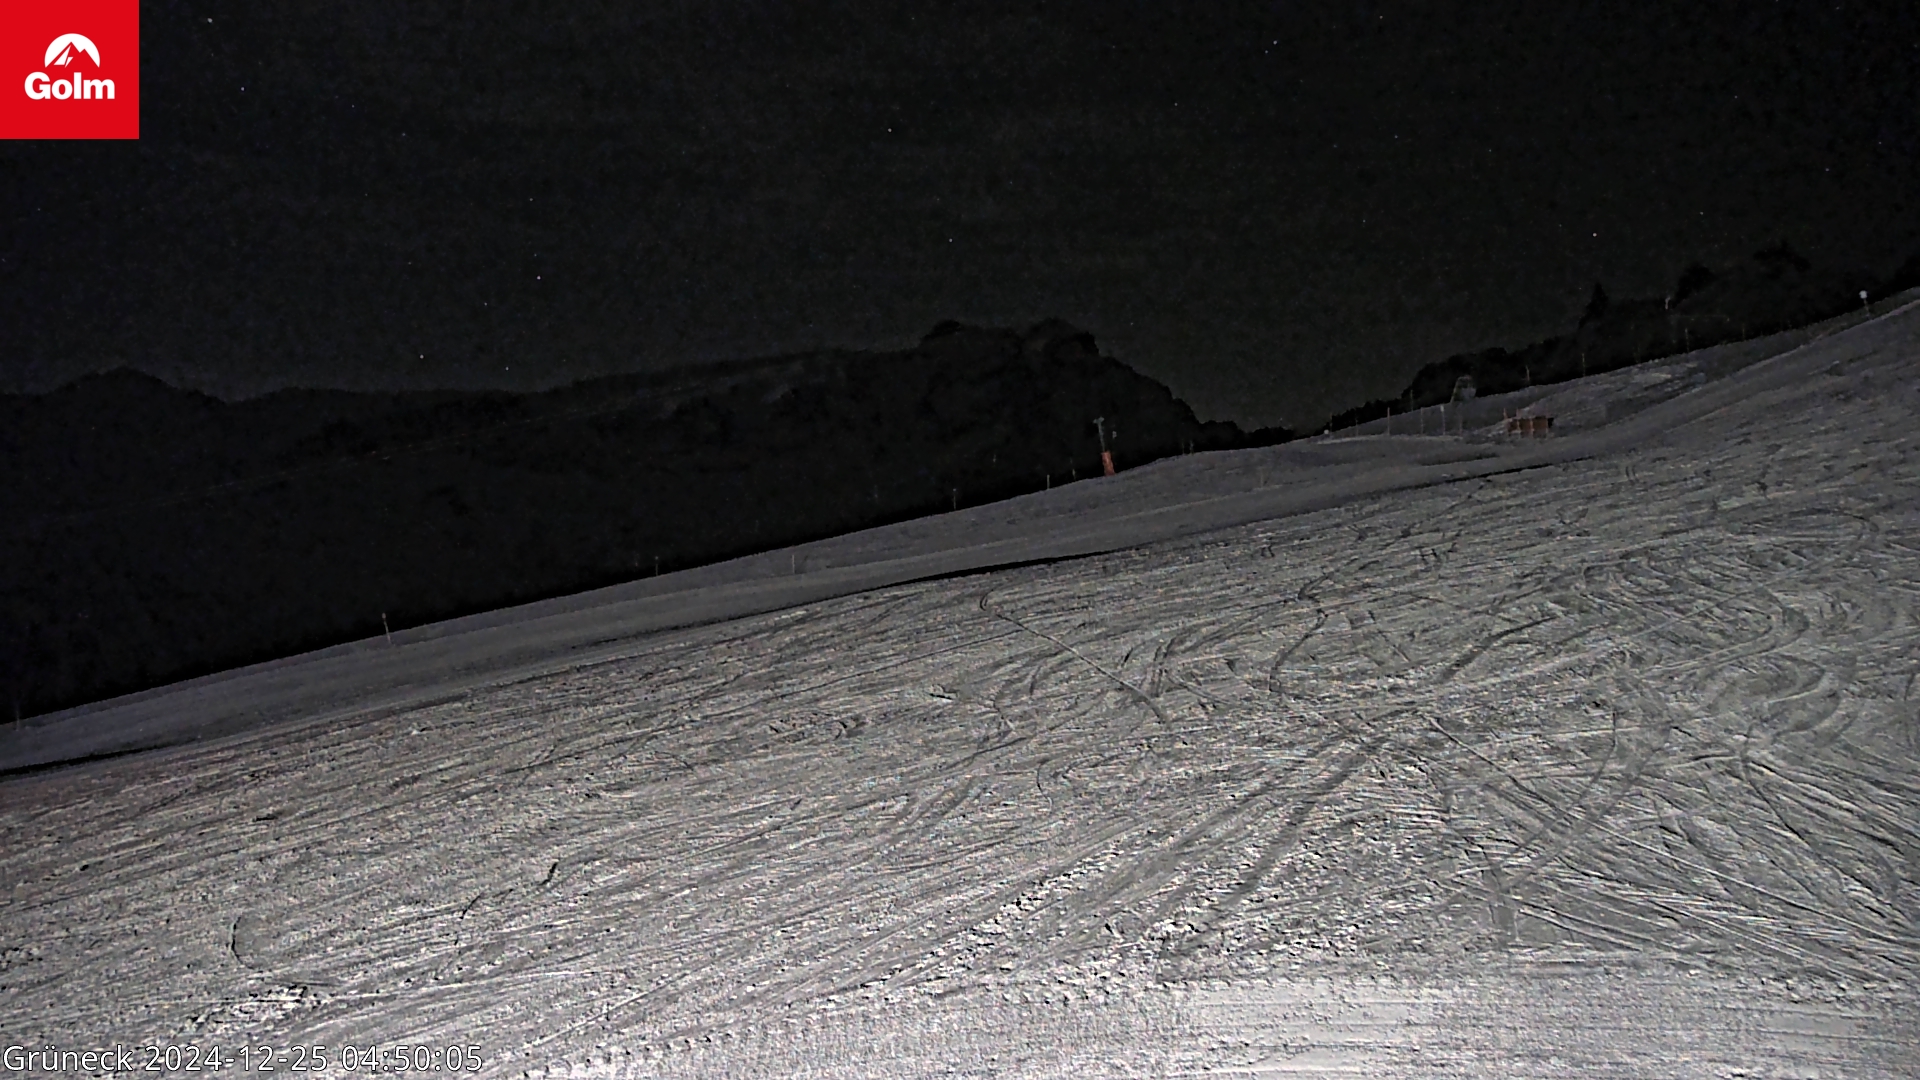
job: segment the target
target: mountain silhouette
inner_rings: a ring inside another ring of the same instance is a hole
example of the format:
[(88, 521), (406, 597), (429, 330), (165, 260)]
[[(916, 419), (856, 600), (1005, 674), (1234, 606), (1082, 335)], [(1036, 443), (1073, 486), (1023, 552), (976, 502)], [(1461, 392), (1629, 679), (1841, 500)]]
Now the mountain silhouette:
[(530, 394), (448, 391), (380, 394), (294, 389), (239, 402), (220, 401), (128, 370), (89, 377), (42, 396), (0, 395), (0, 712), (28, 715), (241, 664), (382, 633), (384, 616), (397, 628), (573, 592), (1101, 476), (1101, 430), (1121, 469), (1176, 453), (1286, 440), (1290, 432), (1202, 422), (1163, 385), (1100, 353), (1091, 334), (1053, 320), (1022, 330), (942, 323), (916, 347), (894, 352), (824, 351), (656, 373), (613, 376)]
[(64, 67), (71, 66), (77, 58), (76, 53), (85, 53), (93, 62), (93, 66), (97, 69), (101, 63), (97, 46), (89, 39), (79, 34), (65, 34), (49, 45), (45, 63), (51, 66)]

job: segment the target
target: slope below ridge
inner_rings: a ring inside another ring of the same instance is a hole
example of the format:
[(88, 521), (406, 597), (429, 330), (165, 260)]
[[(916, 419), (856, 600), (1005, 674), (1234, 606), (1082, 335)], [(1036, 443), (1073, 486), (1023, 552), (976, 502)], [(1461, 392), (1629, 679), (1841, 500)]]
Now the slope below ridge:
[[(18, 1043), (475, 1044), (483, 1075), (550, 1077), (1014, 1076), (1904, 1077), (1920, 1035), (1920, 742), (1913, 726), (1920, 524), (1920, 321), (1911, 306), (1828, 334), (1575, 436), (1521, 444), (1374, 437), (1175, 459), (1072, 494), (1103, 554), (852, 590), (874, 566), (937, 567), (938, 535), (875, 534), (810, 549), (845, 562), (814, 571), (741, 564), (737, 579), (674, 595), (582, 598), (337, 659), (404, 661), (410, 680), (374, 686), (311, 658), (289, 669), (316, 687), (309, 719), (7, 781), (0, 877), (9, 882), (5, 1001)], [(838, 575), (844, 592), (746, 617), (649, 632), (635, 605)], [(208, 683), (178, 710), (263, 704), (249, 677)], [(1003, 507), (947, 520), (949, 549), (985, 559), (962, 525), (1014, 529)], [(1417, 447), (1443, 461), (1368, 467)], [(1184, 504), (1125, 495), (1185, 487)]]

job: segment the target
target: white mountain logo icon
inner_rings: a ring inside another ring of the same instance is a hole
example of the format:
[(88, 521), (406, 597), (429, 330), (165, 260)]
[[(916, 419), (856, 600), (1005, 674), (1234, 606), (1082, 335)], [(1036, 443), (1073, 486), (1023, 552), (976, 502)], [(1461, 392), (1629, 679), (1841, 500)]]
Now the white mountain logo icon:
[(101, 65), (101, 60), (98, 48), (91, 40), (81, 34), (62, 34), (48, 46), (45, 57), (45, 63), (49, 66), (70, 66), (77, 58), (77, 53), (84, 53), (89, 56), (97, 69)]

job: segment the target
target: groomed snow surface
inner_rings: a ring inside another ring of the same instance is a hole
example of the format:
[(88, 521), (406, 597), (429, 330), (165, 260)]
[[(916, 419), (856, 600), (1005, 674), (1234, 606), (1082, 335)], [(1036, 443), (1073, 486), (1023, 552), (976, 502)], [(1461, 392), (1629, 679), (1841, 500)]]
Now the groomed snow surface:
[[(408, 696), (310, 678), (306, 718), (0, 782), (0, 1044), (81, 1049), (121, 1044), (295, 1046), (479, 1045), (486, 1075), (668, 1077), (1172, 1076), (1911, 1077), (1920, 1059), (1920, 456), (1920, 313), (1909, 306), (1692, 385), (1661, 404), (1523, 449), (1428, 436), (1420, 483), (1315, 509), (1072, 560), (885, 587), (724, 622), (570, 645), (535, 665), (425, 669)], [(247, 714), (249, 683), (238, 679), (171, 699)], [(1342, 451), (1331, 441), (1264, 451), (1272, 468)], [(1155, 466), (1162, 491), (1208, 455)]]

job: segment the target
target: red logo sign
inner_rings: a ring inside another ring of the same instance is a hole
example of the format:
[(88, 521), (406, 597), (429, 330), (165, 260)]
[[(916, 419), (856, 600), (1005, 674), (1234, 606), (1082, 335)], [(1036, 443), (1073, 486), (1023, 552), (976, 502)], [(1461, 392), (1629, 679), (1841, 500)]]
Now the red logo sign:
[(137, 139), (139, 135), (139, 0), (6, 0), (0, 7), (0, 139)]

